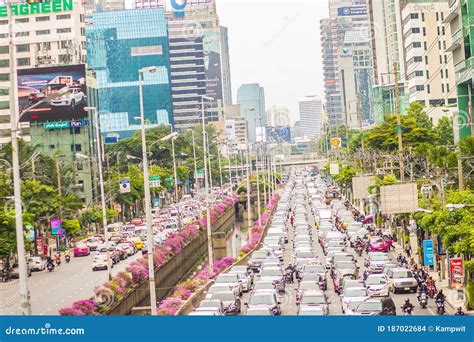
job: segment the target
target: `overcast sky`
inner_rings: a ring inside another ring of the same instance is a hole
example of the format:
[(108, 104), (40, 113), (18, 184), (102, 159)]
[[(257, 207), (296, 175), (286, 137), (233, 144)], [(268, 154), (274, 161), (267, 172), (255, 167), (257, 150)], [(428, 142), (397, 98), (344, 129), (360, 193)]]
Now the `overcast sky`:
[(291, 111), (294, 120), (298, 118), (298, 101), (306, 95), (314, 95), (323, 96), (323, 87), (319, 20), (328, 16), (328, 0), (217, 0), (217, 9), (221, 25), (229, 27), (229, 41), (233, 98), (235, 103), (238, 86), (244, 83), (260, 83), (265, 89), (266, 107), (269, 108), (274, 105), (288, 107)]

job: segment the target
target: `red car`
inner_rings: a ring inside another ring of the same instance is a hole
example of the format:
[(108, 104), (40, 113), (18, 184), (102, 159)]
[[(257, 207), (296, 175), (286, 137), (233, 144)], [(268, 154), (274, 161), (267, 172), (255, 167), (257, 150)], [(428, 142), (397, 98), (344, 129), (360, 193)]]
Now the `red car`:
[(388, 252), (392, 245), (392, 241), (390, 240), (386, 240), (380, 237), (374, 237), (370, 239), (368, 248), (368, 252)]
[(87, 245), (77, 243), (74, 247), (74, 257), (85, 256), (91, 255), (90, 254), (90, 249)]

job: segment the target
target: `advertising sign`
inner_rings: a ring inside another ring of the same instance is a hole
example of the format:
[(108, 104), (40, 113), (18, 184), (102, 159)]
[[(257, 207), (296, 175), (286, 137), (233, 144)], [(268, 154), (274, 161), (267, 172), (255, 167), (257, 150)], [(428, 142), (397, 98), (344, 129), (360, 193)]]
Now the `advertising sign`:
[(151, 176), (149, 180), (150, 186), (150, 188), (157, 188), (161, 186), (161, 180), (159, 176)]
[(433, 266), (434, 264), (433, 242), (432, 240), (431, 240), (424, 240), (423, 243), (423, 247), (424, 265), (427, 266)]
[(331, 138), (331, 148), (334, 149), (339, 149), (341, 147), (342, 143), (342, 139), (338, 137), (334, 137), (336, 138)]
[[(73, 0), (51, 0), (49, 1), (28, 1), (28, 3), (21, 3), (15, 4), (14, 2), (11, 6), (11, 14), (14, 16), (19, 16), (37, 14), (42, 14), (57, 13), (65, 11), (73, 11)], [(0, 6), (0, 17), (8, 17), (8, 6)]]
[(417, 183), (407, 183), (409, 184), (404, 184), (384, 186), (380, 187), (380, 193), (382, 209), (382, 214), (391, 214), (410, 213), (418, 211), (418, 200)]
[(62, 226), (62, 221), (59, 219), (54, 219), (50, 221), (51, 234), (55, 236), (64, 234), (63, 233)]
[(84, 127), (88, 126), (89, 121), (87, 120), (79, 120), (77, 121), (56, 121), (44, 123), (44, 128), (47, 129), (51, 130), (56, 129), (63, 129), (80, 127)]
[(463, 286), (463, 260), (460, 258), (452, 258), (454, 259), (450, 259), (450, 266), (449, 264), (450, 272), (450, 278), (452, 287), (456, 289), (464, 287)]
[(354, 199), (358, 200), (362, 199), (366, 199), (369, 198), (370, 192), (369, 194), (368, 188), (373, 185), (375, 184), (374, 176), (370, 175), (368, 176), (363, 176), (353, 177), (352, 179), (353, 193)]
[(204, 179), (204, 170), (197, 170), (195, 177), (197, 179)]
[(44, 248), (43, 245), (43, 238), (41, 237), (37, 237), (36, 242), (36, 248), (39, 253), (42, 253)]
[(266, 142), (266, 131), (265, 127), (256, 127), (256, 142)]
[(273, 143), (285, 141), (286, 142), (291, 142), (291, 128), (288, 126), (278, 126), (276, 127), (267, 127), (266, 132), (267, 137), (268, 141)]
[(119, 181), (120, 189), (120, 193), (129, 193), (131, 192), (130, 181), (128, 179), (124, 179)]
[(35, 231), (33, 226), (29, 225), (25, 225), (25, 230), (24, 228), (25, 233), (25, 237), (27, 241), (32, 242), (34, 242), (35, 238)]
[(339, 164), (337, 163), (331, 163), (330, 166), (330, 175), (338, 175), (340, 171), (339, 170)]
[(26, 113), (22, 116), (21, 121), (25, 122), (68, 121), (77, 120), (87, 117), (87, 113), (84, 109), (87, 105), (87, 95), (85, 71), (85, 65), (75, 65), (38, 68), (18, 69), (18, 91), (19, 111)]
[(236, 139), (236, 120), (234, 119), (226, 119), (225, 122), (225, 136), (226, 140), (231, 141), (235, 141)]
[(339, 7), (338, 10), (338, 16), (362, 16), (367, 15), (367, 8), (364, 6), (355, 6), (351, 7)]

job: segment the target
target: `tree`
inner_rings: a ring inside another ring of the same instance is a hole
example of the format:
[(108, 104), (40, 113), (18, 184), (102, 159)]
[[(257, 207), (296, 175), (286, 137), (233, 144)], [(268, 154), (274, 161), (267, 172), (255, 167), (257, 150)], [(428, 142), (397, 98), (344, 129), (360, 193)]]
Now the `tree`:
[(67, 233), (69, 237), (77, 236), (81, 232), (82, 228), (79, 222), (79, 220), (75, 219), (70, 220), (68, 219), (63, 219), (62, 222), (63, 227)]
[(426, 128), (424, 129), (432, 130), (433, 129), (433, 125), (431, 120), (424, 110), (423, 111), (423, 106), (418, 102), (412, 102), (407, 109), (407, 111), (406, 116), (415, 120), (417, 126), (421, 128)]
[[(366, 132), (365, 137), (365, 143), (367, 147), (377, 150), (388, 151), (394, 151), (398, 149), (398, 127), (396, 117), (388, 117), (385, 122)], [(419, 127), (413, 118), (403, 116), (401, 120), (402, 122), (401, 128), (403, 136), (403, 143), (405, 148), (411, 147), (415, 147), (423, 143), (433, 143), (437, 137), (436, 134), (429, 129), (423, 127)]]
[(445, 116), (441, 117), (437, 125), (434, 130), (434, 131), (438, 137), (437, 142), (438, 145), (454, 145), (454, 134), (452, 122), (450, 118)]

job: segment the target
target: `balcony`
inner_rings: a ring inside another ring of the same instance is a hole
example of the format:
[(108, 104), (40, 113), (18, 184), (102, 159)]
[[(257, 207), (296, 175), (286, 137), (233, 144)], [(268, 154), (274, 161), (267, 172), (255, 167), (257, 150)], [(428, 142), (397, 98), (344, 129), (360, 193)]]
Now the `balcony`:
[(450, 0), (449, 3), (450, 14), (443, 20), (443, 24), (446, 24), (452, 22), (459, 14), (459, 4), (460, 6), (459, 0)]
[(463, 31), (461, 28), (456, 31), (456, 32), (452, 34), (452, 44), (445, 50), (448, 52), (452, 52), (458, 48), (462, 46), (463, 40), (464, 39), (463, 35)]
[(463, 83), (473, 78), (474, 76), (474, 57), (472, 57), (455, 65), (456, 81), (456, 83)]

